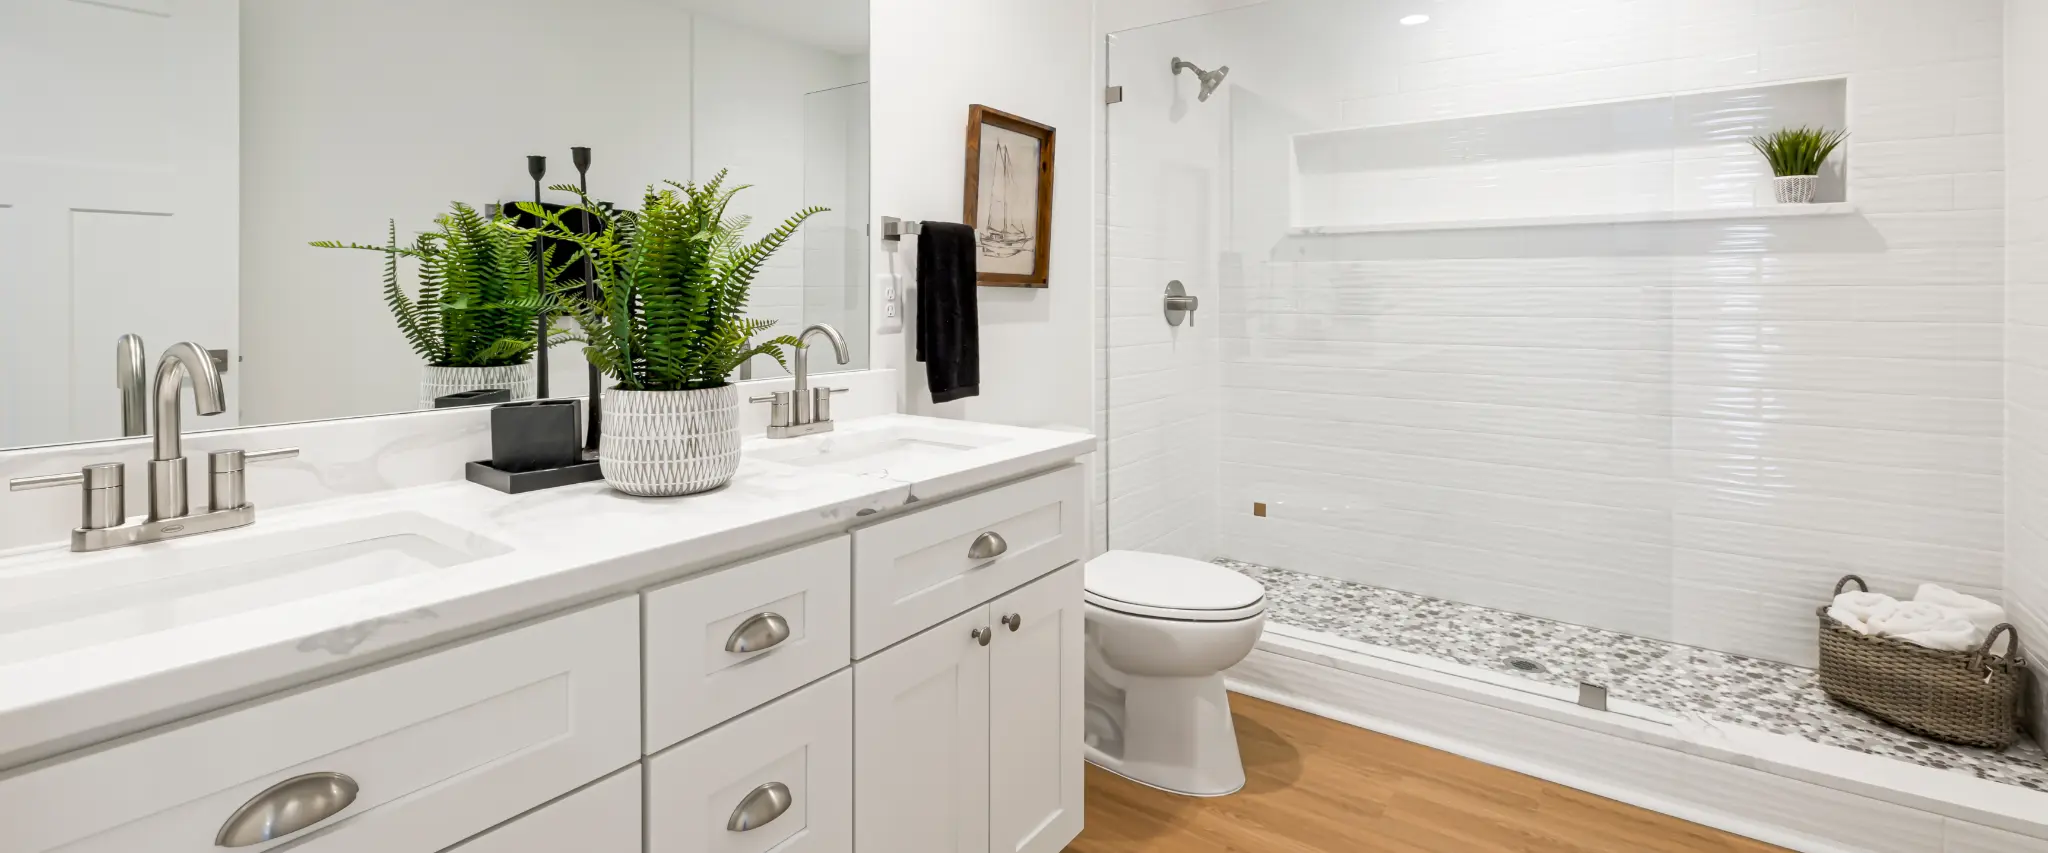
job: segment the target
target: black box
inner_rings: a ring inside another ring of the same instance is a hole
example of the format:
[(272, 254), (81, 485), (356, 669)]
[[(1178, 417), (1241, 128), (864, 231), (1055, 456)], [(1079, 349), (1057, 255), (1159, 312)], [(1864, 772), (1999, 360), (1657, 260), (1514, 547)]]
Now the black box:
[(546, 400), (499, 405), (491, 411), (492, 467), (502, 472), (518, 473), (565, 467), (581, 463), (581, 439), (579, 427), (579, 400)]

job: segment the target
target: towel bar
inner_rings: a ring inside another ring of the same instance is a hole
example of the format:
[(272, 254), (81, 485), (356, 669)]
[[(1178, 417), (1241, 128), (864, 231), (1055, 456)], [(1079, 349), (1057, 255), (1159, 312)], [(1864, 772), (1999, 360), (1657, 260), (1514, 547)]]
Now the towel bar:
[[(922, 233), (922, 222), (914, 220), (906, 220), (895, 217), (885, 216), (881, 218), (882, 229), (881, 240), (888, 242), (898, 242), (905, 236), (916, 236)], [(976, 228), (975, 233), (978, 239), (983, 237), (983, 231)]]

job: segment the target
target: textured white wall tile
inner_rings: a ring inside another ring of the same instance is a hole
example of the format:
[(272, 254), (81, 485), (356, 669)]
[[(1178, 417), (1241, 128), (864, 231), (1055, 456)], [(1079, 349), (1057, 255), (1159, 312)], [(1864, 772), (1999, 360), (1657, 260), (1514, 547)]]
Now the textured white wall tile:
[[(1429, 25), (1400, 28), (1382, 5), (1304, 0), (1118, 35), (1110, 82), (1126, 86), (1126, 103), (1110, 108), (1110, 279), (1106, 305), (1113, 449), (1109, 525), (1138, 542), (1198, 539), (1176, 497), (1203, 494), (1217, 554), (1783, 660), (1811, 663), (1814, 609), (1840, 575), (1854, 571), (1891, 588), (1934, 580), (1993, 595), (2008, 585), (2006, 508), (2048, 511), (2048, 438), (2020, 452), (2042, 458), (2040, 488), (2005, 483), (2007, 419), (2048, 429), (2048, 272), (2037, 298), (2004, 288), (2008, 250), (2047, 269), (2048, 217), (2018, 213), (2048, 195), (2048, 163), (2007, 153), (2007, 119), (2048, 135), (2048, 121), (2007, 107), (1999, 0), (1587, 0), (1563, 5), (1491, 0), (1431, 5)], [(1844, 113), (1855, 136), (1840, 160), (1858, 216), (1826, 219), (1283, 239), (1288, 216), (1320, 211), (1402, 222), (1768, 203), (1768, 172), (1741, 139), (1755, 129)], [(1291, 133), (1447, 118), (1452, 140), (1383, 131), (1308, 168), (1372, 166), (1288, 198)], [(1658, 97), (1629, 124), (1594, 129), (1487, 115)], [(1208, 288), (1196, 336), (1174, 338), (1156, 318), (1158, 286), (1174, 275)], [(1847, 77), (1832, 105), (1818, 86), (1773, 107), (1688, 93)], [(1195, 103), (1189, 81), (1153, 72), (1171, 54), (1233, 67), (1220, 97)], [(2007, 346), (2008, 310), (2041, 325)], [(1235, 251), (1250, 264), (1227, 279), (1214, 267)]]
[[(2006, 102), (2010, 151), (2005, 196), (2010, 206), (2006, 223), (2008, 238), (2007, 411), (2008, 516), (2004, 578), (2007, 605), (2036, 660), (2048, 641), (2048, 583), (2048, 339), (2048, 222), (2048, 5), (2026, 0), (2010, 0), (2005, 6), (2008, 92)], [(2048, 680), (2036, 677), (2030, 717), (2037, 737), (2048, 733)]]

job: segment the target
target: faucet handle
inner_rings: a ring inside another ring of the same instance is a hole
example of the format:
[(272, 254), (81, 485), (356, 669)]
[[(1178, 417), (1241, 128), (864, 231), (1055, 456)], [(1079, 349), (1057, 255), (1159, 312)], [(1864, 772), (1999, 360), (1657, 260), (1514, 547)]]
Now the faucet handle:
[(271, 450), (252, 452), (237, 449), (211, 452), (208, 456), (209, 485), (209, 511), (218, 512), (239, 508), (247, 504), (246, 495), (245, 465), (294, 458), (300, 454), (299, 448), (280, 448)]
[(831, 399), (834, 394), (844, 393), (850, 389), (826, 387), (821, 386), (810, 390), (813, 394), (812, 409), (812, 423), (825, 423), (832, 421), (831, 410)]
[(103, 463), (85, 467), (79, 472), (71, 474), (38, 476), (14, 479), (9, 482), (10, 491), (22, 491), (83, 485), (80, 528), (92, 530), (115, 527), (125, 522), (125, 465), (120, 463)]
[(794, 391), (777, 391), (769, 394), (750, 397), (749, 401), (755, 403), (771, 403), (771, 427), (786, 427), (792, 425), (792, 415), (794, 396)]

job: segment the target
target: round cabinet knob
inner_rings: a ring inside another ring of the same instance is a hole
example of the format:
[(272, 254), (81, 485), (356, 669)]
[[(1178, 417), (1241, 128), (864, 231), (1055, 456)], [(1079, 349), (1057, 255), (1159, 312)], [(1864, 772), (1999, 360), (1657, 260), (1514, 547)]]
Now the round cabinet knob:
[(981, 646), (988, 646), (992, 640), (993, 632), (987, 628), (976, 628), (971, 633), (971, 637)]
[(764, 612), (753, 615), (736, 627), (725, 645), (726, 652), (749, 653), (765, 650), (787, 640), (792, 632), (785, 618), (773, 612)]
[(771, 782), (757, 787), (740, 802), (729, 818), (727, 828), (733, 832), (745, 832), (760, 828), (782, 816), (793, 805), (793, 794), (787, 785), (779, 782)]
[(223, 824), (216, 838), (216, 846), (232, 848), (256, 845), (282, 838), (319, 823), (345, 809), (355, 801), (359, 792), (358, 784), (345, 774), (323, 772), (304, 775), (283, 781), (260, 793), (243, 805)]
[(1022, 619), (1021, 614), (1011, 614), (1003, 616), (1001, 621), (1013, 633), (1021, 630)]

